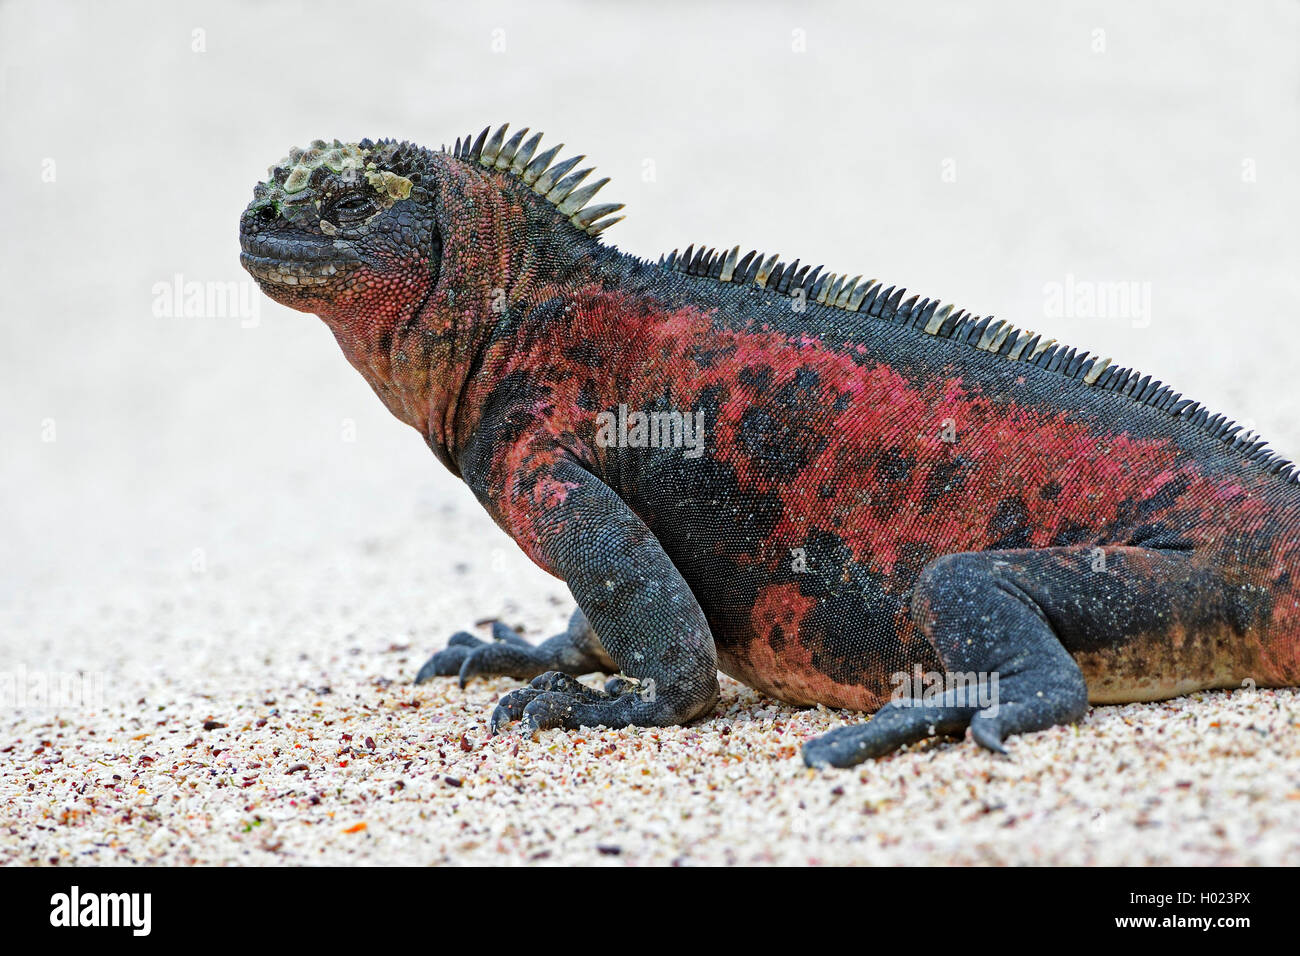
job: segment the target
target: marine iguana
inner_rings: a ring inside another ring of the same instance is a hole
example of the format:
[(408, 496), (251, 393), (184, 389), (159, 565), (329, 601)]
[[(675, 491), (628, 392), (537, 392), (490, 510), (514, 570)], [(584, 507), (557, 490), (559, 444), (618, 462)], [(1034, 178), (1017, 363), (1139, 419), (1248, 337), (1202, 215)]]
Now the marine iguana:
[[(932, 735), (964, 734), (998, 752), (1007, 737), (1080, 719), (1091, 703), (1155, 700), (1206, 688), (1300, 684), (1300, 488), (1296, 468), (1255, 437), (1149, 376), (930, 298), (765, 255), (691, 247), (653, 262), (623, 253), (600, 239), (622, 206), (590, 202), (607, 180), (582, 185), (591, 170), (507, 125), (436, 151), (397, 141), (323, 142), (291, 151), (258, 186), (240, 221), (241, 262), (274, 301), (322, 317), (349, 359), (396, 417), (413, 427), (535, 563), (566, 582), (579, 605), (566, 632), (534, 647), (500, 624), (489, 643), (459, 632), (418, 676), (504, 674), (533, 681), (498, 701), (491, 728), (516, 719), (527, 729), (679, 724), (709, 715), (718, 696), (718, 669), (782, 701), (875, 712), (868, 722), (840, 728), (805, 744), (808, 764), (846, 766)], [(597, 670), (624, 674), (597, 691), (571, 676)]]

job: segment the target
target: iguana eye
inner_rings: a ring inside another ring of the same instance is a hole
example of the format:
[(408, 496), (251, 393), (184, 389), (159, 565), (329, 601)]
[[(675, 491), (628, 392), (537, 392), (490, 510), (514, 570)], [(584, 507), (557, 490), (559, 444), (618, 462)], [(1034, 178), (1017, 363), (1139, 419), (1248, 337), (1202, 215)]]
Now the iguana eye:
[(367, 218), (375, 212), (375, 206), (371, 199), (360, 193), (352, 192), (342, 196), (329, 205), (327, 212), (328, 218), (335, 222), (340, 224), (357, 222)]

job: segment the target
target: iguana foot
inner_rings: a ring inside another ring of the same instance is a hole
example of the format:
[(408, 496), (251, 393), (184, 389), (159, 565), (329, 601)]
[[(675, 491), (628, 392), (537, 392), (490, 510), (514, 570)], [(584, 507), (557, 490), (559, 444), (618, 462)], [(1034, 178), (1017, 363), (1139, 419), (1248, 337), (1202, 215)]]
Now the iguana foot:
[(446, 648), (433, 654), (421, 668), (415, 679), (416, 684), (423, 683), (436, 676), (457, 676), (466, 660), (476, 651), (493, 649), (492, 654), (498, 646), (520, 648), (519, 654), (526, 654), (534, 649), (511, 628), (498, 621), (492, 621), (492, 641), (484, 641), (463, 630), (453, 634), (449, 640)]
[(509, 627), (499, 621), (492, 622), (492, 641), (483, 641), (463, 631), (451, 636), (446, 648), (436, 653), (422, 666), (415, 679), (417, 685), (437, 676), (458, 676), (462, 689), (474, 676), (506, 676), (527, 680), (552, 669), (571, 674), (581, 674), (596, 671), (612, 672), (617, 669), (600, 644), (581, 611), (576, 610), (565, 631), (537, 645), (530, 644)]
[(975, 696), (988, 697), (988, 687), (969, 693), (946, 692), (939, 701), (924, 703), (912, 700), (891, 700), (866, 723), (837, 728), (805, 744), (803, 751), (804, 762), (811, 767), (845, 767), (888, 754), (902, 746), (935, 736), (961, 736), (968, 728), (974, 741), (989, 751), (1006, 754), (1003, 742), (1010, 736), (1077, 721), (1087, 709), (1086, 689), (1076, 664), (1066, 656), (1066, 662), (1050, 659), (1018, 674), (1003, 673), (991, 686), (993, 702), (983, 708), (965, 703)]
[(870, 758), (883, 756), (904, 745), (932, 736), (953, 735), (963, 733), (971, 720), (972, 710), (967, 708), (924, 706), (909, 706), (891, 700), (866, 723), (840, 727), (806, 743), (802, 752), (805, 764), (810, 767), (849, 767)]
[(565, 673), (553, 671), (532, 679), (529, 686), (510, 692), (499, 701), (490, 719), (490, 732), (496, 735), (504, 724), (519, 721), (521, 730), (526, 733), (558, 727), (573, 729), (583, 726), (603, 725), (615, 729), (639, 722), (637, 718), (647, 703), (653, 704), (653, 695), (639, 684), (621, 677), (610, 678), (603, 691), (591, 688)]

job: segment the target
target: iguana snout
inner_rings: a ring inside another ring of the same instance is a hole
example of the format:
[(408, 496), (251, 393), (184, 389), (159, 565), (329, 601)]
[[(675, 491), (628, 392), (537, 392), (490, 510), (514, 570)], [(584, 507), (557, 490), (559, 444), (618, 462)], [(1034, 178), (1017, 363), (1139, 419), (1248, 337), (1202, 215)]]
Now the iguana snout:
[(388, 288), (394, 300), (410, 294), (412, 282), (394, 281), (407, 274), (436, 275), (437, 255), (431, 202), (414, 166), (413, 150), (397, 143), (315, 141), (308, 149), (295, 148), (269, 170), (267, 179), (258, 183), (240, 221), (241, 263), (268, 296), (290, 307), (323, 315), (347, 313), (349, 303), (366, 296), (374, 304), (376, 289)]

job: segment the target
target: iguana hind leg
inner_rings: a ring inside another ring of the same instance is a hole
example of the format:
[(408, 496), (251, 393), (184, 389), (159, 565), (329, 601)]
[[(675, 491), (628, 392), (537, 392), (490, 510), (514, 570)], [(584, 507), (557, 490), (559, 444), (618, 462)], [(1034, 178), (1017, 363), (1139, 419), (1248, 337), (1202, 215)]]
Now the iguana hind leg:
[[(977, 743), (999, 752), (1006, 737), (1078, 720), (1085, 713), (1090, 694), (1101, 700), (1151, 699), (1202, 687), (1230, 685), (1241, 666), (1242, 633), (1252, 627), (1260, 612), (1219, 571), (1187, 551), (1115, 546), (1034, 549), (953, 554), (936, 559), (923, 570), (913, 594), (912, 619), (935, 647), (945, 668), (942, 692), (925, 699), (892, 699), (867, 723), (837, 729), (806, 744), (803, 757), (810, 766), (848, 766), (935, 734), (957, 732), (968, 726)], [(1166, 675), (1177, 675), (1179, 686), (1162, 686)]]
[(576, 608), (565, 631), (536, 645), (530, 644), (510, 628), (499, 621), (492, 622), (493, 640), (487, 643), (463, 631), (452, 636), (447, 647), (433, 655), (418, 672), (415, 683), (422, 683), (436, 676), (458, 676), (462, 689), (474, 676), (508, 676), (518, 679), (530, 679), (545, 672), (555, 671), (576, 675), (598, 671), (613, 673), (617, 667), (601, 645), (581, 609)]

